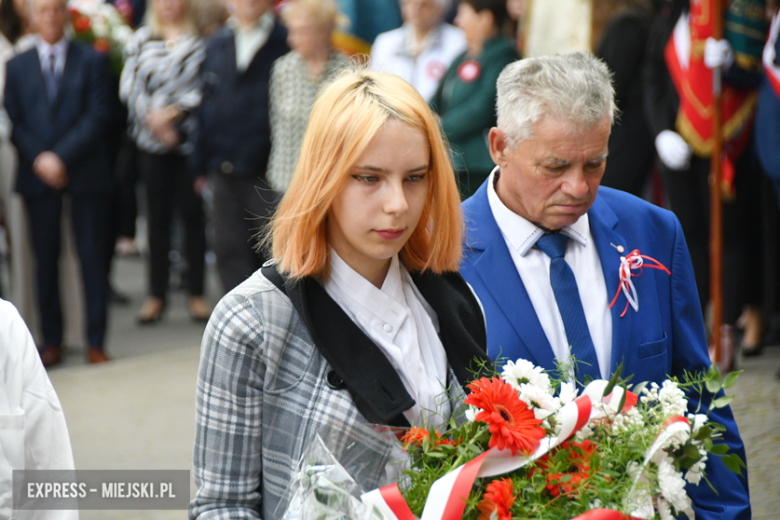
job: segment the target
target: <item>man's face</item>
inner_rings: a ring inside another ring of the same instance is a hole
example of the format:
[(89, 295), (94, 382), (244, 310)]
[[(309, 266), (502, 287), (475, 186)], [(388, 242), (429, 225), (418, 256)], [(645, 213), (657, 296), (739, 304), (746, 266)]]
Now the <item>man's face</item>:
[(404, 20), (419, 29), (425, 31), (429, 30), (439, 22), (442, 16), (442, 10), (437, 0), (404, 0), (402, 3), (402, 13)]
[(250, 23), (254, 23), (267, 11), (271, 8), (272, 0), (232, 0), (235, 16), (243, 22)]
[(65, 28), (67, 21), (67, 14), (64, 0), (33, 0), (32, 7), (32, 12), (35, 25), (42, 39), (51, 45), (57, 42), (65, 35)]
[(500, 199), (513, 212), (546, 229), (555, 230), (574, 223), (592, 207), (605, 168), (610, 130), (609, 118), (593, 128), (576, 128), (570, 123), (547, 117), (536, 124), (533, 138), (523, 141), (515, 148), (509, 148), (506, 134), (496, 127), (490, 130), (490, 149), (493, 160), (502, 170), (496, 189)]

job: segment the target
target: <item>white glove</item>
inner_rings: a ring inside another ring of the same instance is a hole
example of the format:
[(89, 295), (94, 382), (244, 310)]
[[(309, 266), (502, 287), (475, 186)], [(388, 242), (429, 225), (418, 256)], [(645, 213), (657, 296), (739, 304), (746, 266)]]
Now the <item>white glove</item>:
[(692, 151), (690, 147), (679, 134), (670, 130), (664, 130), (657, 135), (655, 140), (655, 144), (659, 157), (665, 166), (673, 170), (685, 170), (689, 168)]
[(707, 67), (712, 69), (718, 67), (728, 68), (734, 63), (734, 53), (728, 39), (716, 40), (711, 37), (706, 40), (704, 52), (704, 62)]

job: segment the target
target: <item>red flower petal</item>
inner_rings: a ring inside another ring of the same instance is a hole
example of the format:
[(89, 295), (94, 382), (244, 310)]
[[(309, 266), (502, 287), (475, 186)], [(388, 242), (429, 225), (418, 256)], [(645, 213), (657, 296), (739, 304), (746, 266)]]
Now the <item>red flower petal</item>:
[(542, 421), (535, 418), (533, 411), (521, 400), (516, 390), (500, 378), (495, 377), (491, 380), (484, 377), (467, 385), (472, 393), (466, 398), (465, 403), (478, 407), (482, 410), (474, 420), (488, 423), (491, 434), (490, 447), (498, 446), (498, 449), (510, 449), (514, 456), (519, 451), (527, 455), (532, 453), (539, 445), (540, 440), (545, 436), (545, 430), (540, 426)]

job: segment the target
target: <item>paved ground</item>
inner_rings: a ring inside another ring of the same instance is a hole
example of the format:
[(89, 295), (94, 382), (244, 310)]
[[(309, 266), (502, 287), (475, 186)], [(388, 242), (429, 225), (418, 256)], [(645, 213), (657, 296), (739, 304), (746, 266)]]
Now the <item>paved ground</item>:
[[(194, 435), (194, 396), (200, 337), (204, 327), (189, 320), (184, 307), (184, 295), (172, 294), (170, 309), (162, 322), (146, 327), (139, 327), (133, 322), (144, 292), (142, 262), (137, 258), (118, 261), (115, 274), (116, 287), (134, 298), (128, 307), (113, 307), (108, 348), (115, 361), (109, 364), (94, 367), (84, 365), (82, 351), (72, 348), (64, 366), (51, 371), (50, 375), (64, 407), (69, 426), (77, 469), (189, 469)], [(745, 360), (742, 367), (746, 370), (735, 388), (738, 397), (733, 406), (747, 449), (755, 520), (775, 520), (780, 517), (780, 413), (780, 382), (773, 374), (780, 366), (780, 347), (769, 348), (762, 357)], [(84, 511), (80, 517), (89, 520), (170, 519), (186, 519), (185, 511)], [(216, 283), (212, 274), (209, 282), (211, 295), (217, 295)]]

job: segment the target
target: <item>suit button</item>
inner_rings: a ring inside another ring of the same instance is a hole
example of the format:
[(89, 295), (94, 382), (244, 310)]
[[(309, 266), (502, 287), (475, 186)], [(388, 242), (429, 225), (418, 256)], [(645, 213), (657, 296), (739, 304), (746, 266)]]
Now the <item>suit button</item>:
[(332, 369), (326, 376), (327, 385), (331, 388), (335, 390), (345, 388), (345, 384), (342, 378)]
[(226, 174), (230, 174), (233, 170), (233, 166), (231, 162), (227, 161), (226, 161), (222, 163), (221, 167), (221, 171)]

